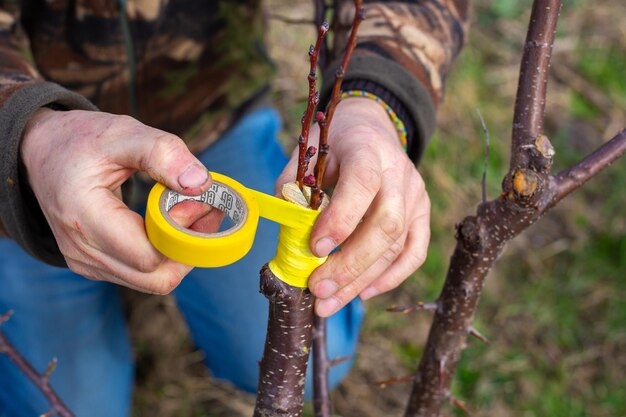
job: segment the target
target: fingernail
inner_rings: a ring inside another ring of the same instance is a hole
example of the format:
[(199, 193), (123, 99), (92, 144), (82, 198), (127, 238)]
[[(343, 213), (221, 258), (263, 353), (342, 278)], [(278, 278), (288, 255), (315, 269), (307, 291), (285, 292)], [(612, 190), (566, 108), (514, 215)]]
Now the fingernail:
[(327, 317), (333, 314), (339, 310), (340, 306), (339, 302), (336, 298), (332, 298), (323, 299), (319, 300), (316, 309), (317, 314), (322, 317)]
[(316, 296), (323, 299), (328, 298), (335, 294), (339, 288), (335, 282), (329, 279), (324, 279), (316, 284), (314, 294)]
[(183, 189), (188, 188), (193, 188), (202, 186), (208, 179), (208, 171), (204, 168), (195, 164), (188, 167), (178, 178), (178, 183)]
[(368, 287), (360, 293), (360, 298), (363, 300), (367, 300), (372, 298), (378, 295), (380, 293), (379, 292), (376, 288), (372, 287)]
[(325, 237), (324, 237), (317, 242), (315, 248), (317, 256), (322, 257), (326, 256), (338, 245), (331, 238)]

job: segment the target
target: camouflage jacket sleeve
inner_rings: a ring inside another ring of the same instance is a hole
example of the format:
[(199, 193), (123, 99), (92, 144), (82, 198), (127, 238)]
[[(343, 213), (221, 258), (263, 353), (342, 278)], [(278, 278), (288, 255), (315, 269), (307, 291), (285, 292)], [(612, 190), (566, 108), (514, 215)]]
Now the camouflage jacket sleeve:
[(63, 264), (63, 260), (48, 225), (20, 167), (19, 144), (25, 124), (34, 112), (43, 106), (54, 106), (60, 109), (96, 109), (89, 101), (55, 84), (42, 80), (37, 71), (30, 63), (28, 41), (19, 23), (19, 10), (16, 1), (0, 0), (0, 235), (7, 235), (16, 241), (33, 256), (52, 264)]
[[(357, 45), (346, 76), (343, 89), (362, 89), (378, 95), (392, 107), (408, 127), (409, 139), (409, 155), (415, 162), (419, 161), (428, 139), (434, 131), (436, 110), (443, 99), (444, 83), (454, 60), (461, 50), (466, 38), (468, 26), (469, 0), (426, 0), (382, 1), (364, 0), (364, 6), (366, 17), (359, 28)], [(338, 5), (335, 17), (335, 40), (330, 57), (330, 63), (339, 58), (350, 30), (354, 8), (353, 0), (337, 0)], [(328, 95), (334, 78), (335, 64), (331, 64), (324, 73), (323, 97)]]

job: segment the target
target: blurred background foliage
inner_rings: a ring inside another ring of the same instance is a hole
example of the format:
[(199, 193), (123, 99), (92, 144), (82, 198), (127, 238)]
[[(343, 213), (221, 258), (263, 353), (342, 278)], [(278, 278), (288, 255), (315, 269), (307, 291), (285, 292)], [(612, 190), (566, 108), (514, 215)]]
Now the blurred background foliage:
[[(626, 161), (621, 160), (573, 195), (511, 243), (488, 278), (476, 319), (476, 327), (491, 340), (491, 348), (473, 339), (462, 357), (453, 389), (456, 398), (465, 401), (473, 416), (580, 417), (626, 416), (626, 209)], [(334, 394), (337, 415), (348, 417), (401, 416), (410, 388), (408, 383), (379, 388), (375, 382), (411, 374), (420, 358), (430, 322), (430, 314), (395, 315), (384, 311), (387, 306), (435, 300), (442, 285), (454, 242), (454, 224), (473, 212), (481, 197), (480, 183), (485, 146), (476, 108), (483, 114), (491, 137), (491, 155), (487, 172), (488, 197), (496, 198), (508, 164), (512, 113), (522, 47), (531, 6), (531, 0), (477, 0), (474, 5), (470, 37), (447, 82), (446, 99), (439, 113), (438, 127), (420, 167), (432, 200), (432, 237), (427, 263), (399, 289), (367, 303), (368, 314), (354, 371)], [(554, 48), (544, 129), (557, 151), (554, 172), (570, 166), (626, 126), (626, 4), (621, 0), (565, 0)], [(137, 416), (250, 416), (254, 399), (212, 379), (201, 365), (201, 354), (193, 349), (171, 299), (141, 297), (130, 313), (138, 361), (138, 386), (133, 414)], [(270, 51), (277, 64), (278, 75), (273, 86), (273, 97), (284, 118), (284, 139), (289, 149), (294, 145), (306, 99), (307, 51), (315, 36), (313, 26), (289, 24), (277, 16), (309, 20), (313, 10), (309, 0), (267, 0)], [(464, 415), (451, 406), (445, 414)], [(152, 326), (144, 325), (148, 315)]]

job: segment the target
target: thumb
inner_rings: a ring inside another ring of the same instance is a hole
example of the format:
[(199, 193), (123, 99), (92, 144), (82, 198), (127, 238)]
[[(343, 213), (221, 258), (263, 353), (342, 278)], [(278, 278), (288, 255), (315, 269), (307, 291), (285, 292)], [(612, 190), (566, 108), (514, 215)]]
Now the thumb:
[(188, 149), (183, 140), (176, 136), (163, 131), (143, 125), (141, 129), (135, 129), (130, 138), (126, 137), (114, 146), (110, 147), (113, 151), (113, 161), (127, 168), (131, 168), (146, 172), (155, 180), (165, 185), (169, 188), (187, 195), (197, 195), (207, 190), (211, 183), (211, 179), (208, 171), (203, 165)]

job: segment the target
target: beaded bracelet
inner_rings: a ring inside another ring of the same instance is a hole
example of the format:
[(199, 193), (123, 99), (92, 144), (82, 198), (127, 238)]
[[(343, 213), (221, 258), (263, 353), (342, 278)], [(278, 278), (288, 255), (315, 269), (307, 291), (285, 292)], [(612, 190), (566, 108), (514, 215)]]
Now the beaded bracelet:
[(367, 91), (361, 90), (350, 90), (348, 91), (342, 92), (341, 97), (343, 99), (349, 97), (362, 97), (371, 99), (375, 101), (381, 105), (387, 113), (391, 120), (397, 132), (402, 146), (405, 151), (407, 150), (407, 130), (402, 120), (400, 120), (394, 110), (384, 101), (379, 97)]

